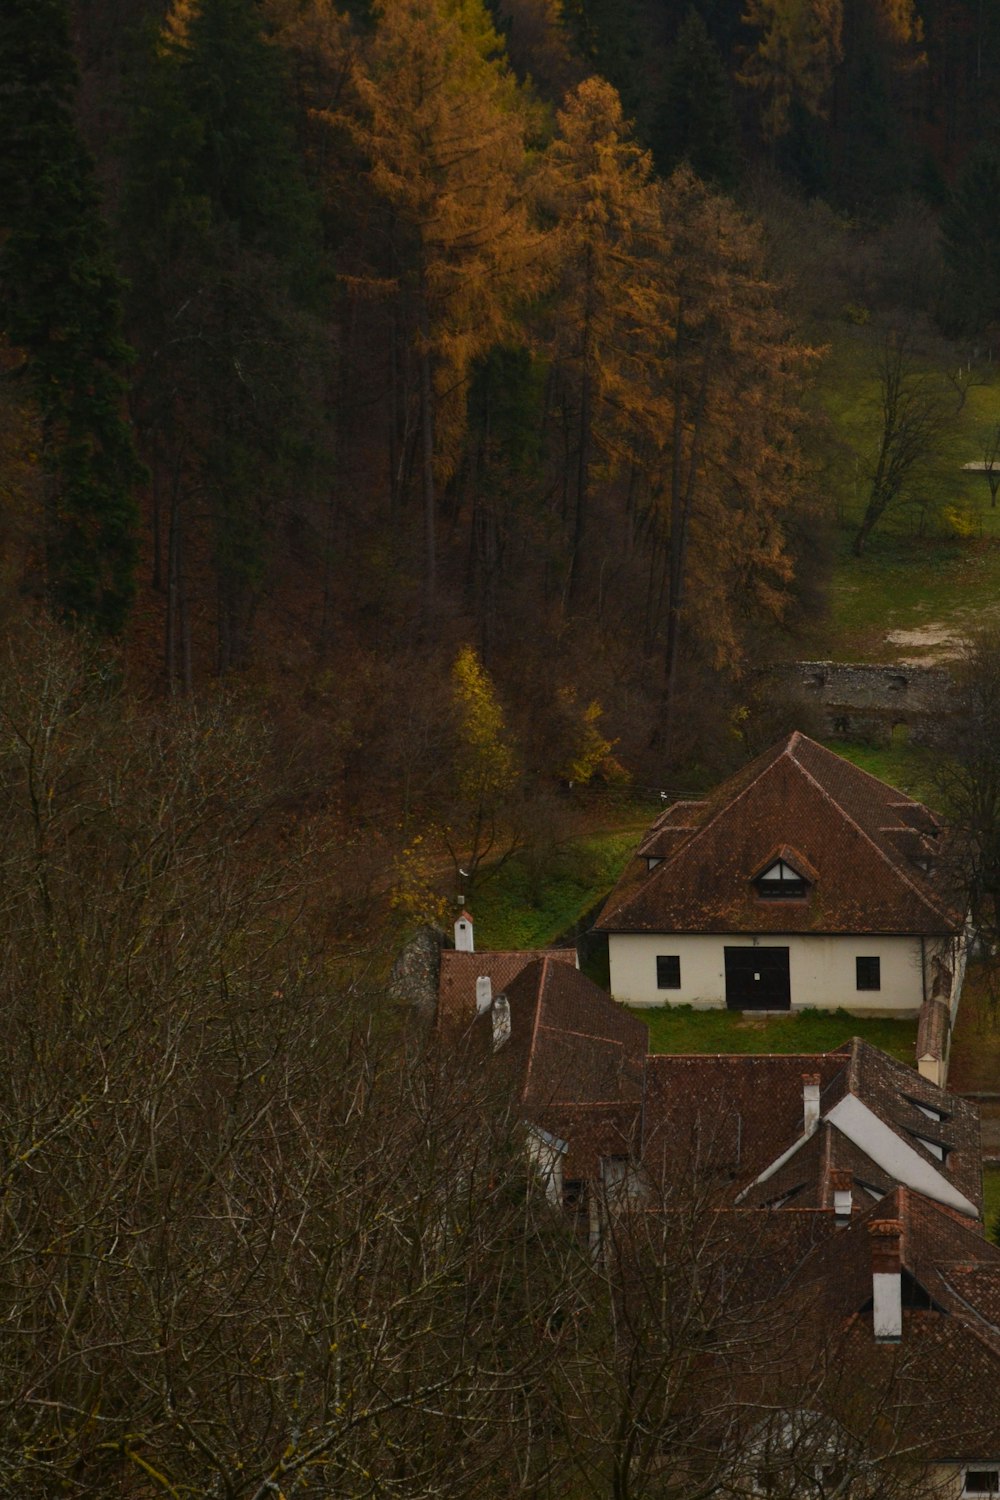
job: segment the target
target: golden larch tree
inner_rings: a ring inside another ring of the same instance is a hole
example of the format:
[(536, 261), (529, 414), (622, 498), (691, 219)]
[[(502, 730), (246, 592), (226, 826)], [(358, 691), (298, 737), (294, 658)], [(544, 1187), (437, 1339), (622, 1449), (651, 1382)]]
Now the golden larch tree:
[[(762, 96), (761, 123), (765, 138), (774, 140), (788, 132), (792, 103), (798, 103), (811, 115), (824, 115), (835, 71), (842, 55), (843, 0), (748, 0), (741, 22), (757, 33), (756, 44), (748, 50), (739, 80)], [(906, 4), (908, 0), (886, 0), (890, 3)]]
[(528, 104), (502, 54), (501, 43), (480, 0), (375, 0), (375, 28), (367, 46), (358, 50), (353, 78), (356, 108), (351, 126), (368, 159), (371, 185), (391, 216), (392, 284), (405, 303), (419, 375), (420, 440), (425, 529), (424, 598), (429, 606), (435, 598), (437, 488), (453, 472), (464, 436), (467, 386), (472, 364), (508, 333), (519, 300), (535, 285), (537, 238), (530, 225), (523, 188), (527, 164)]
[(558, 267), (556, 291), (550, 305), (546, 349), (562, 374), (572, 432), (568, 473), (569, 555), (566, 600), (571, 609), (579, 598), (581, 564), (589, 529), (595, 463), (599, 458), (607, 474), (631, 452), (627, 434), (648, 417), (650, 384), (636, 334), (653, 324), (659, 312), (656, 295), (661, 269), (658, 246), (661, 228), (651, 157), (634, 140), (616, 91), (602, 79), (593, 76), (571, 92), (557, 118), (558, 130), (538, 174), (539, 207), (553, 225), (553, 256)]

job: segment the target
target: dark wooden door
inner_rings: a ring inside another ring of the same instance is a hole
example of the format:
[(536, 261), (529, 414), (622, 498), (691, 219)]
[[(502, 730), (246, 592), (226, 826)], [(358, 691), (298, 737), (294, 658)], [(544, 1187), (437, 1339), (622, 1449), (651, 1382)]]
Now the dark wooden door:
[(728, 947), (724, 948), (727, 1008), (739, 1010), (786, 1010), (790, 1007), (789, 952), (787, 947)]

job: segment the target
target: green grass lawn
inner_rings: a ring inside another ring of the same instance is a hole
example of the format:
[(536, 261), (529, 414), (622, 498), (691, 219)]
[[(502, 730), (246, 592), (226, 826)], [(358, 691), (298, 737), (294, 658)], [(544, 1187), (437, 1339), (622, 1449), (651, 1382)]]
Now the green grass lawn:
[(649, 1009), (636, 1007), (633, 1012), (649, 1026), (651, 1051), (662, 1053), (774, 1053), (823, 1052), (832, 1050), (856, 1035), (909, 1064), (914, 1064), (917, 1022), (853, 1017), (843, 1010), (824, 1012), (812, 1010), (776, 1017), (757, 1017), (744, 1013), (721, 1010), (697, 1011), (686, 1005)]
[[(833, 660), (893, 660), (902, 648), (885, 640), (887, 632), (943, 624), (967, 630), (983, 613), (1000, 606), (1000, 508), (993, 509), (985, 476), (963, 471), (963, 463), (982, 460), (986, 432), (1000, 420), (1000, 376), (994, 366), (978, 367), (961, 406), (952, 392), (945, 396), (949, 411), (929, 460), (910, 484), (902, 502), (887, 513), (872, 536), (865, 556), (857, 560), (851, 553), (851, 540), (867, 498), (863, 473), (877, 448), (879, 429), (875, 409), (878, 393), (868, 334), (855, 330), (833, 330), (828, 353), (817, 375), (816, 401), (830, 423), (831, 448), (823, 464), (823, 483), (840, 529), (828, 619), (817, 626), (813, 648)], [(954, 370), (953, 355), (944, 344), (934, 352), (940, 365), (924, 364), (924, 373), (948, 391), (947, 378)]]
[(983, 1221), (989, 1238), (996, 1238), (996, 1232), (1000, 1226), (1000, 1167), (987, 1167), (983, 1173), (984, 1203)]
[(489, 949), (522, 949), (546, 946), (573, 929), (612, 888), (657, 809), (644, 806), (622, 810), (623, 827), (617, 831), (584, 836), (542, 853), (528, 850), (510, 860), (478, 886), (473, 901), (477, 944)]
[(842, 537), (830, 594), (830, 614), (812, 638), (813, 649), (825, 659), (847, 661), (895, 660), (901, 655), (920, 656), (920, 646), (887, 642), (888, 633), (942, 626), (963, 634), (1000, 606), (1000, 540), (975, 538), (961, 541), (939, 537), (920, 539), (876, 535), (867, 554), (859, 560), (850, 556), (846, 538)]

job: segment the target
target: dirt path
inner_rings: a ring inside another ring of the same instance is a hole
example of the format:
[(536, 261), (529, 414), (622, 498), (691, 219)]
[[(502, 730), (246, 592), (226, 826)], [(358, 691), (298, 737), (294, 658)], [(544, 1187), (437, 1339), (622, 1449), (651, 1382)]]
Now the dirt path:
[(908, 666), (931, 665), (956, 659), (961, 655), (963, 639), (982, 625), (1000, 617), (1000, 606), (990, 609), (960, 609), (948, 620), (933, 621), (913, 628), (892, 630), (885, 634), (885, 642), (897, 650), (912, 653), (898, 656), (899, 664)]

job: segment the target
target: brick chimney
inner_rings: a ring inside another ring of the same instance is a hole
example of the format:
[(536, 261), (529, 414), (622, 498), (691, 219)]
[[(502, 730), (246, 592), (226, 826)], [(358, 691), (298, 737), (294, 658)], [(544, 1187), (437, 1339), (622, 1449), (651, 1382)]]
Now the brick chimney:
[(478, 976), (476, 982), (476, 1015), (480, 1016), (490, 1009), (492, 1002), (492, 984), (489, 976)]
[(820, 1074), (802, 1074), (803, 1092), (803, 1124), (804, 1132), (807, 1136), (814, 1132), (818, 1125), (820, 1117)]
[(852, 1189), (853, 1179), (850, 1171), (837, 1169), (831, 1172), (831, 1185), (833, 1193), (833, 1204), (836, 1222), (839, 1226), (844, 1227), (849, 1223), (853, 1207), (853, 1196)]
[(473, 923), (471, 916), (467, 911), (463, 910), (459, 915), (454, 925), (455, 951), (474, 952)]
[(874, 1220), (869, 1226), (872, 1250), (873, 1308), (873, 1331), (876, 1342), (897, 1342), (902, 1337), (901, 1244), (902, 1224), (899, 1219)]

